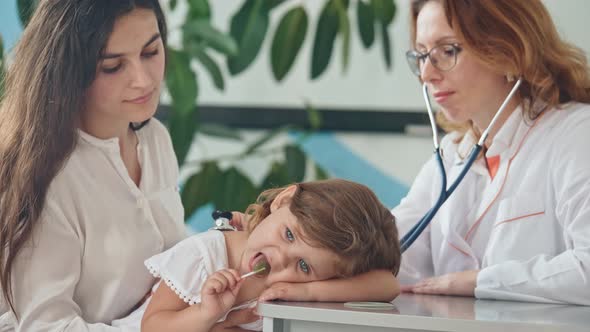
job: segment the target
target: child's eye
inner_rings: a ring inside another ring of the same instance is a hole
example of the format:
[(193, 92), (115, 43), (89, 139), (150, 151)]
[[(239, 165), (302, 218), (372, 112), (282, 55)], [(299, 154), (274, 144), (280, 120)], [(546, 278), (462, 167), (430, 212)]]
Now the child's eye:
[(305, 273), (309, 273), (309, 267), (306, 262), (302, 259), (300, 259), (298, 263), (300, 269)]
[(290, 229), (288, 228), (286, 228), (286, 233), (285, 233), (288, 240), (292, 242), (293, 240), (294, 242), (294, 236)]

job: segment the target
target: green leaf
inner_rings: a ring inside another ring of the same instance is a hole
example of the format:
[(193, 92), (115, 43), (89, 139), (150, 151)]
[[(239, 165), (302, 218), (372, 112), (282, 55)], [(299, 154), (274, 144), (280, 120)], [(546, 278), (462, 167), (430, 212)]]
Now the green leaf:
[(172, 98), (172, 105), (176, 112), (183, 114), (193, 113), (191, 112), (196, 106), (196, 100), (198, 92), (198, 88), (195, 74), (190, 67), (190, 56), (185, 52), (169, 49), (167, 55), (168, 56), (167, 61), (166, 82), (168, 91)]
[(274, 36), (271, 49), (271, 63), (274, 76), (277, 81), (281, 81), (289, 71), (292, 66), (297, 55), (300, 50), (306, 35), (308, 24), (308, 18), (305, 9), (301, 6), (292, 9), (282, 18)]
[(260, 189), (262, 191), (267, 189), (281, 187), (290, 184), (288, 171), (285, 163), (275, 161), (272, 165), (269, 172), (263, 181)]
[(265, 0), (264, 3), (265, 9), (269, 11), (275, 8), (286, 1), (287, 0)]
[(288, 131), (291, 127), (290, 125), (286, 125), (286, 126), (279, 127), (272, 130), (268, 132), (252, 143), (251, 143), (241, 155), (243, 156), (247, 156), (262, 146), (275, 137), (280, 134)]
[(169, 3), (169, 7), (171, 11), (172, 9), (172, 11), (176, 9), (177, 4), (177, 0), (171, 0)]
[(258, 194), (257, 189), (248, 177), (243, 174), (235, 167), (231, 167), (221, 175), (221, 185), (216, 188), (211, 188), (211, 191), (214, 192), (214, 204), (217, 209), (235, 211), (245, 211), (249, 204), (254, 203)]
[(374, 41), (375, 37), (375, 18), (374, 13), (370, 5), (363, 1), (359, 1), (357, 7), (357, 14), (358, 26), (361, 39), (363, 46), (367, 49), (371, 47)]
[(395, 16), (397, 9), (394, 0), (371, 0), (371, 4), (375, 18), (383, 24), (387, 26), (392, 23)]
[(189, 112), (179, 112), (173, 107), (168, 122), (169, 131), (171, 136), (173, 146), (179, 165), (183, 164), (191, 146), (198, 127), (197, 107), (195, 107)]
[(227, 62), (229, 70), (232, 75), (236, 75), (246, 69), (254, 60), (258, 54), (268, 29), (270, 4), (266, 4), (266, 0), (246, 0), (243, 5), (236, 14), (232, 17), (230, 30), (232, 36), (238, 45), (238, 54), (228, 58)]
[(335, 5), (334, 0), (330, 0), (325, 6), (320, 14), (313, 46), (311, 70), (311, 79), (315, 79), (323, 73), (329, 64), (335, 40), (339, 27), (339, 18), (338, 11)]
[(184, 36), (185, 40), (191, 40), (194, 38), (199, 41), (202, 41), (212, 48), (226, 55), (231, 56), (237, 55), (238, 47), (234, 39), (230, 36), (218, 30), (211, 25), (210, 21), (203, 19), (196, 20), (187, 22), (183, 27)]
[(242, 138), (238, 131), (235, 130), (226, 126), (221, 125), (217, 124), (202, 124), (199, 128), (199, 132), (206, 135), (211, 136), (224, 138), (238, 140), (242, 140)]
[[(205, 19), (209, 20), (211, 16), (211, 12), (208, 0), (188, 0), (189, 10), (187, 21), (190, 21), (198, 19)], [(176, 2), (176, 0), (173, 1)]]
[(189, 178), (184, 185), (182, 190), (181, 197), (185, 212), (185, 218), (189, 218), (198, 208), (213, 201), (213, 193), (216, 188), (220, 188), (222, 185), (222, 173), (216, 162), (205, 162), (202, 166), (200, 171)]
[(389, 33), (386, 25), (384, 24), (380, 24), (380, 25), (382, 29), (381, 33), (383, 46), (383, 54), (387, 69), (391, 69), (392, 60), (391, 49), (391, 43)]
[(190, 54), (196, 58), (200, 62), (210, 75), (213, 82), (215, 86), (218, 90), (224, 90), (224, 80), (222, 72), (217, 64), (204, 50), (200, 48), (195, 47), (188, 50)]
[(345, 7), (341, 0), (336, 0), (339, 22), (339, 32), (342, 37), (342, 61), (343, 71), (346, 71), (349, 62), (350, 44), (350, 23), (347, 11), (347, 7)]
[(306, 100), (305, 105), (305, 109), (311, 129), (315, 131), (316, 130), (320, 129), (322, 123), (322, 119), (321, 115), (317, 109), (312, 105), (308, 102)]
[(306, 158), (305, 153), (301, 150), (299, 146), (293, 145), (289, 145), (285, 147), (287, 171), (289, 182), (299, 182), (303, 181), (305, 174), (306, 162)]
[(39, 0), (17, 0), (17, 8), (20, 20), (23, 27), (26, 27), (37, 6), (39, 2)]
[(317, 164), (315, 164), (315, 174), (316, 180), (324, 180), (330, 178), (329, 174), (327, 172), (324, 168)]

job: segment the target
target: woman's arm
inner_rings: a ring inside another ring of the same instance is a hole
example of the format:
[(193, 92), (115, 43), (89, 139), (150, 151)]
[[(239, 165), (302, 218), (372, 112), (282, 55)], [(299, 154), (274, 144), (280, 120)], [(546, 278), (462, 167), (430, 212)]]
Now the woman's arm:
[[(416, 177), (408, 193), (392, 211), (395, 218), (400, 239), (407, 234), (410, 230), (424, 215), (434, 204), (433, 193), (440, 192), (441, 181), (435, 158), (433, 156), (422, 168)], [(402, 284), (410, 284), (431, 276), (434, 274), (434, 268), (432, 262), (432, 256), (430, 240), (430, 232), (431, 228), (428, 226), (403, 255), (400, 271), (397, 277)], [(448, 137), (445, 137), (442, 144), (448, 144)]]
[(383, 270), (376, 270), (348, 278), (334, 279), (304, 283), (278, 283), (273, 285), (268, 289), (263, 292), (259, 298), (260, 301), (268, 301), (277, 299), (293, 301), (313, 301), (336, 302), (359, 301), (392, 301), (400, 292), (400, 286), (398, 281), (393, 275), (391, 271)]

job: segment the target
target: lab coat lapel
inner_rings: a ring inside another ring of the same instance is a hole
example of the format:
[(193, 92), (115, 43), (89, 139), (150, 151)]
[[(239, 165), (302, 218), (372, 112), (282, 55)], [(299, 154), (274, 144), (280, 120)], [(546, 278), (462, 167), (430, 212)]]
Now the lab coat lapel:
[[(450, 198), (439, 212), (441, 216), (440, 221), (441, 232), (447, 243), (443, 245), (442, 252), (448, 251), (448, 254), (441, 257), (454, 257), (451, 266), (471, 269), (476, 268), (477, 260), (471, 247), (463, 238), (466, 231), (467, 223), (472, 217), (475, 208), (469, 208), (477, 205), (477, 201), (473, 201), (479, 196), (477, 185), (469, 185), (479, 182), (482, 165), (477, 165), (477, 160), (471, 168), (472, 171), (467, 173), (463, 181), (457, 188)], [(448, 171), (448, 182), (450, 187), (451, 182), (455, 180), (465, 165), (460, 162), (453, 165)]]
[(475, 218), (469, 221), (470, 225), (468, 230), (464, 237), (467, 242), (471, 243), (470, 239), (473, 238), (473, 233), (477, 231), (481, 223), (485, 223), (488, 215), (496, 215), (492, 212), (497, 209), (498, 203), (501, 199), (506, 182), (509, 175), (511, 161), (517, 153), (530, 128), (523, 119), (521, 109), (517, 108), (513, 117), (508, 121), (515, 121), (514, 128), (510, 132), (502, 134), (511, 136), (509, 147), (500, 153), (500, 165), (494, 179), (490, 181), (483, 193), (481, 193), (482, 197), (481, 203), (479, 204)]

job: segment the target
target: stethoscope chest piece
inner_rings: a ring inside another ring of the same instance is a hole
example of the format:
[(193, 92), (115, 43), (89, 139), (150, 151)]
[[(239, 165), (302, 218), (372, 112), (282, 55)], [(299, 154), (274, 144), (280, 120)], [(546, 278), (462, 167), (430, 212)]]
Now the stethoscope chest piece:
[(232, 218), (232, 213), (229, 211), (223, 211), (217, 210), (212, 213), (212, 215), (215, 224), (214, 227), (211, 227), (210, 230), (229, 231), (236, 231), (236, 228), (232, 226), (229, 222)]

